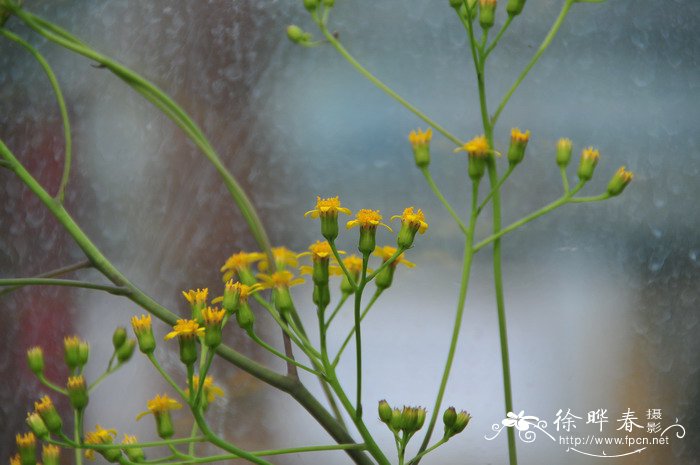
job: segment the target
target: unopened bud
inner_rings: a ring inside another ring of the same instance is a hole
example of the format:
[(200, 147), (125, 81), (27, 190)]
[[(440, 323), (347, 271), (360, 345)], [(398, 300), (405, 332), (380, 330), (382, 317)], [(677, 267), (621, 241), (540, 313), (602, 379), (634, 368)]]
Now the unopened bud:
[(303, 0), (304, 7), (308, 10), (306, 11), (312, 12), (318, 7), (319, 1), (317, 0)]
[(300, 44), (307, 43), (311, 39), (311, 35), (303, 30), (299, 27), (295, 25), (289, 25), (286, 30), (288, 39), (295, 43)]
[(50, 433), (57, 433), (61, 432), (62, 426), (62, 421), (60, 416), (52, 402), (51, 398), (48, 396), (44, 396), (37, 402), (35, 402), (35, 409), (44, 422)]
[(496, 0), (479, 0), (479, 20), (480, 24), (483, 29), (487, 29), (491, 28), (494, 24), (495, 20)]
[(36, 465), (37, 462), (36, 457), (36, 438), (33, 432), (28, 432), (30, 433), (16, 435), (16, 442), (19, 452), (20, 461), (21, 465)]
[(44, 465), (60, 465), (60, 453), (61, 449), (57, 446), (48, 444), (44, 444), (42, 448), (42, 460)]
[(607, 188), (607, 191), (610, 196), (616, 196), (622, 193), (625, 188), (632, 180), (634, 176), (632, 172), (625, 170), (627, 169), (623, 166), (619, 168), (610, 181)]
[(27, 352), (28, 365), (32, 372), (39, 376), (43, 374), (45, 364), (44, 361), (43, 350), (39, 347), (31, 347)]
[(116, 355), (117, 355), (117, 359), (119, 363), (125, 363), (129, 361), (133, 355), (136, 345), (136, 340), (130, 339), (118, 349)]
[(127, 339), (127, 333), (125, 327), (117, 327), (113, 334), (112, 340), (115, 351), (116, 350), (123, 346)]
[(81, 375), (76, 376), (72, 376), (68, 378), (67, 386), (67, 390), (70, 402), (73, 408), (77, 410), (82, 410), (87, 406), (89, 399), (87, 388), (84, 377)]
[(587, 181), (591, 179), (593, 175), (594, 170), (597, 164), (600, 157), (599, 151), (590, 147), (583, 150), (578, 170), (578, 176), (581, 181)]
[(525, 5), (526, 0), (509, 0), (507, 5), (506, 10), (510, 16), (515, 16), (520, 15)]
[(557, 144), (556, 161), (559, 166), (563, 168), (567, 167), (570, 162), (572, 154), (572, 141), (567, 138), (562, 138), (558, 140)]
[(44, 439), (50, 434), (43, 420), (38, 414), (34, 412), (35, 413), (29, 413), (27, 417), (26, 422), (31, 430), (39, 439)]
[(252, 331), (255, 321), (255, 317), (251, 309), (247, 303), (241, 303), (236, 313), (236, 317), (238, 324), (243, 330), (247, 331)]
[(389, 424), (392, 418), (392, 410), (390, 406), (386, 400), (379, 401), (378, 409), (379, 417), (382, 422)]
[(530, 137), (530, 131), (521, 132), (517, 127), (511, 130), (511, 140), (508, 153), (508, 160), (511, 165), (517, 165), (522, 161), (525, 155), (525, 151)]
[(431, 159), (430, 154), (430, 142), (432, 138), (432, 129), (428, 128), (427, 130), (423, 131), (419, 129), (411, 131), (409, 135), (409, 141), (411, 144), (413, 149), (415, 162), (417, 167), (422, 168), (427, 167), (430, 163)]

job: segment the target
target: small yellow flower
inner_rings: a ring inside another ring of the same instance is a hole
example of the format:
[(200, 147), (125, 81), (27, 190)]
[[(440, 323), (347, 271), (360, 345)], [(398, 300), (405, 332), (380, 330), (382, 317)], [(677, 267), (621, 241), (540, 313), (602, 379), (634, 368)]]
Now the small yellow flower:
[(199, 289), (186, 291), (181, 292), (186, 299), (191, 305), (202, 305), (200, 306), (206, 305), (207, 298), (208, 294), (208, 287), (203, 289)]
[[(210, 376), (206, 376), (203, 387), (203, 395), (206, 396), (207, 403), (211, 403), (218, 397), (224, 397), (224, 391), (218, 386), (213, 383), (213, 378)], [(193, 386), (196, 393), (199, 388), (199, 376), (195, 375), (193, 378)], [(188, 393), (187, 389), (185, 393)]]
[[(272, 248), (272, 252), (276, 265), (278, 269), (283, 269), (288, 266), (291, 267), (297, 267), (298, 265), (297, 254), (291, 251), (284, 246)], [(258, 265), (259, 271), (264, 272), (269, 269), (268, 261), (265, 255), (260, 261)]]
[(81, 342), (80, 338), (77, 336), (66, 336), (68, 337), (64, 337), (64, 346), (66, 350), (77, 350), (77, 349)]
[(356, 213), (356, 219), (348, 222), (346, 226), (349, 229), (358, 226), (364, 229), (375, 229), (380, 225), (385, 227), (390, 231), (392, 231), (389, 226), (381, 222), (382, 218), (379, 210), (361, 209)]
[(594, 161), (598, 162), (596, 161), (600, 158), (600, 154), (598, 150), (593, 148), (594, 147), (588, 147), (582, 151), (582, 159), (587, 160)]
[(353, 274), (362, 272), (363, 262), (362, 258), (358, 256), (353, 254), (343, 259), (343, 263), (348, 271)]
[(83, 376), (82, 375), (78, 375), (76, 376), (69, 376), (67, 383), (67, 388), (69, 391), (72, 390), (84, 389), (86, 386), (85, 380)]
[(48, 395), (44, 395), (38, 402), (35, 402), (35, 410), (40, 414), (45, 413), (54, 409), (55, 408), (50, 397)]
[(248, 302), (248, 297), (264, 288), (258, 283), (251, 285), (251, 286), (238, 282), (234, 284), (231, 280), (226, 285), (228, 290), (230, 285), (230, 289), (238, 293), (240, 303), (241, 302)]
[(138, 443), (137, 437), (133, 435), (124, 434), (124, 438), (122, 442), (122, 444), (128, 444), (126, 445), (134, 444)]
[(144, 314), (139, 317), (133, 316), (131, 320), (132, 327), (136, 335), (140, 334), (152, 332), (152, 319), (150, 314)]
[[(300, 253), (297, 257), (300, 257), (310, 255), (313, 261), (316, 261), (328, 259), (333, 256), (332, 249), (330, 245), (327, 241), (316, 241), (314, 244), (310, 245), (307, 252)], [(345, 254), (345, 251), (338, 251), (339, 254)]]
[(222, 321), (226, 313), (224, 309), (219, 310), (218, 308), (214, 307), (208, 307), (202, 311), (202, 315), (204, 323), (207, 327), (219, 325)]
[(482, 136), (478, 136), (467, 142), (461, 147), (454, 150), (456, 152), (463, 151), (467, 152), (470, 157), (485, 158), (488, 154), (492, 153), (492, 151), (487, 140), (485, 136), (481, 135)]
[(431, 128), (424, 131), (420, 129), (414, 130), (410, 132), (409, 137), (409, 141), (412, 146), (416, 147), (423, 146), (427, 146), (430, 142), (432, 138), (433, 133)]
[[(95, 431), (89, 432), (85, 435), (85, 444), (92, 445), (98, 445), (111, 444), (116, 436), (117, 435), (117, 431), (113, 429), (103, 429), (100, 425), (96, 425)], [(91, 460), (94, 459), (95, 450), (90, 449), (85, 451), (85, 457)]]
[(164, 339), (167, 340), (177, 337), (186, 338), (194, 338), (194, 336), (200, 336), (204, 335), (205, 329), (199, 326), (197, 322), (193, 320), (189, 320), (179, 319), (173, 329), (175, 329), (166, 335)]
[(304, 279), (300, 278), (294, 278), (294, 274), (286, 270), (282, 270), (271, 274), (266, 274), (262, 273), (257, 275), (258, 279), (263, 282), (261, 284), (262, 288), (286, 288), (304, 283)]
[(16, 454), (11, 457), (10, 458), (10, 465), (21, 465), (21, 460), (19, 454)]
[(400, 219), (402, 223), (415, 230), (422, 234), (428, 229), (428, 225), (425, 221), (425, 217), (421, 209), (414, 212), (414, 207), (409, 207), (404, 210), (402, 215), (398, 215), (392, 216), (391, 220)]
[(137, 415), (136, 420), (139, 420), (146, 415), (151, 414), (157, 416), (169, 411), (182, 408), (182, 405), (174, 399), (170, 398), (165, 394), (161, 395), (157, 395), (152, 399), (147, 402), (147, 406), (148, 410), (140, 413)]
[(243, 270), (248, 270), (251, 264), (261, 260), (266, 256), (262, 253), (256, 252), (254, 253), (240, 252), (230, 256), (220, 270), (220, 271), (224, 273), (223, 278), (224, 283), (228, 281)]
[(572, 140), (568, 138), (560, 138), (557, 142), (557, 149), (560, 150), (569, 150), (569, 152), (572, 148)]
[(529, 142), (530, 136), (530, 132), (531, 131), (527, 130), (525, 132), (521, 132), (519, 128), (513, 128), (511, 131), (511, 141), (523, 144)]
[[(377, 247), (373, 255), (380, 257), (382, 260), (384, 262), (388, 260), (396, 253), (397, 249), (391, 246), (386, 246), (382, 247)], [(399, 264), (403, 264), (405, 266), (409, 268), (415, 267), (415, 264), (405, 259), (403, 252), (396, 260), (394, 260), (390, 266), (394, 268)]]
[(53, 464), (56, 463), (60, 456), (61, 449), (57, 446), (49, 444), (42, 445), (42, 457), (45, 462), (49, 461), (47, 459), (51, 460)]
[(337, 217), (338, 212), (340, 212), (349, 215), (352, 213), (349, 209), (342, 207), (338, 196), (323, 199), (319, 196), (317, 196), (316, 208), (305, 213), (304, 216), (311, 216), (313, 219), (321, 217)]
[(16, 434), (16, 443), (18, 448), (31, 448), (35, 447), (36, 443), (36, 437), (33, 432), (29, 432), (24, 434)]

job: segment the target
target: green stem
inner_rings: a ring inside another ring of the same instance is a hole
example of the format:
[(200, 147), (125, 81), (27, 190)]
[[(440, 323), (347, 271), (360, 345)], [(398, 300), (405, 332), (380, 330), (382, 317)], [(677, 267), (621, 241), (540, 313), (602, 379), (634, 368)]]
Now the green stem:
[(425, 114), (402, 97), (373, 75), (365, 68), (350, 54), (327, 28), (325, 25), (320, 25), (321, 30), (328, 41), (357, 71), (370, 81), (377, 87), (394, 99), (422, 120), (444, 136), (458, 146), (463, 146), (463, 142)]
[(362, 356), (361, 327), (361, 301), (363, 292), (367, 282), (367, 270), (369, 254), (363, 253), (363, 262), (360, 283), (355, 291), (354, 313), (355, 331), (356, 355), (356, 414), (358, 418), (362, 417)]
[[(192, 428), (191, 429), (190, 438), (192, 439), (196, 437), (199, 432), (199, 429), (196, 422), (193, 422)], [(188, 448), (188, 454), (192, 456), (194, 456), (196, 451), (195, 452), (196, 441), (193, 440), (189, 443)]]
[(183, 400), (187, 401), (188, 398), (184, 391), (174, 381), (170, 376), (161, 366), (152, 353), (147, 355), (148, 360), (149, 359), (159, 373), (170, 385), (180, 396)]
[(340, 300), (333, 311), (328, 319), (325, 323), (324, 328), (326, 330), (329, 328), (331, 323), (337, 315), (346, 301), (350, 295), (351, 294), (343, 294)]
[(492, 242), (496, 242), (504, 235), (546, 214), (559, 207), (568, 203), (578, 203), (583, 202), (605, 200), (600, 196), (589, 198), (583, 198), (573, 199), (572, 196), (578, 192), (584, 185), (581, 181), (573, 190), (556, 200), (536, 211), (502, 229), (499, 229), (493, 234), (476, 244), (475, 249), (477, 251)]
[(502, 186), (512, 173), (515, 169), (515, 165), (509, 165), (509, 166), (506, 172), (497, 183), (491, 190), (490, 192), (484, 199), (478, 208), (478, 213), (480, 213), (490, 200)]
[(569, 182), (567, 173), (566, 171), (566, 167), (562, 166), (560, 166), (560, 171), (562, 180), (562, 184), (564, 189), (565, 194), (568, 194), (570, 190)]
[(129, 290), (123, 287), (119, 287), (95, 284), (81, 281), (60, 279), (44, 278), (12, 278), (10, 279), (0, 279), (0, 286), (24, 286), (31, 285), (54, 286), (58, 286), (75, 287), (95, 290), (104, 291), (114, 295), (129, 295)]
[(65, 147), (64, 152), (65, 161), (62, 176), (56, 198), (60, 204), (64, 202), (65, 190), (68, 183), (72, 160), (72, 142), (70, 122), (64, 97), (57, 79), (51, 67), (44, 57), (31, 45), (20, 37), (9, 31), (0, 27), (0, 33), (9, 39), (14, 41), (26, 49), (36, 60), (41, 66), (48, 78), (57, 100), (62, 121), (64, 132)]
[[(75, 443), (79, 445), (82, 443), (83, 429), (83, 416), (82, 411), (74, 410), (74, 439)], [(82, 449), (78, 447), (75, 450), (75, 465), (82, 465), (83, 462), (82, 457)]]
[[(128, 444), (121, 443), (119, 444), (79, 444), (84, 449), (97, 451), (111, 449), (117, 447), (121, 449), (138, 448), (147, 448), (167, 446), (169, 444), (177, 445), (178, 444), (186, 444), (194, 442), (205, 442), (209, 439), (204, 436), (199, 436), (197, 437), (193, 437), (172, 439), (161, 441), (143, 442)], [(68, 448), (76, 447), (78, 445), (71, 440), (64, 442), (53, 440), (47, 438), (43, 441), (53, 444)]]
[(474, 234), (477, 217), (478, 196), (479, 182), (475, 180), (472, 187), (471, 212), (469, 225), (465, 241), (462, 274), (458, 299), (457, 307), (449, 349), (435, 403), (431, 415), (430, 421), (423, 441), (420, 448), (419, 453), (424, 451), (428, 446), (433, 431), (435, 427), (450, 374), (453, 363), (461, 328), (464, 312), (474, 252), (473, 246)]
[[(196, 395), (194, 399), (194, 403), (192, 404), (194, 408), (199, 408), (202, 394), (204, 389), (205, 382), (207, 374), (211, 366), (215, 352), (211, 351), (206, 351), (205, 359), (204, 363), (200, 365), (199, 378), (199, 382), (197, 387), (197, 391)], [(203, 353), (207, 348), (208, 350), (207, 346), (203, 345)]]
[(313, 351), (309, 351), (303, 342), (292, 332), (274, 307), (262, 297), (257, 294), (253, 294), (254, 299), (262, 306), (265, 308), (285, 334), (312, 360), (317, 355)]
[(428, 448), (422, 452), (418, 454), (412, 459), (409, 461), (407, 465), (411, 465), (417, 462), (424, 456), (428, 454), (447, 442), (449, 438), (444, 437), (434, 445)]
[(485, 60), (497, 45), (504, 34), (509, 27), (513, 20), (514, 16), (509, 15), (506, 21), (501, 28), (497, 34), (493, 41), (486, 49), (483, 54)]
[[(33, 278), (50, 278), (59, 276), (78, 270), (91, 267), (91, 264), (89, 260), (84, 260), (74, 264), (52, 270), (32, 277)], [(14, 291), (23, 287), (19, 285), (10, 287), (9, 287), (0, 291), (0, 296)]]
[(433, 179), (431, 175), (428, 167), (421, 167), (421, 171), (434, 194), (442, 204), (445, 207), (464, 234), (466, 235), (467, 231), (467, 227), (441, 192)]
[[(351, 340), (353, 335), (355, 332), (355, 328), (354, 326), (346, 337), (339, 350), (332, 364), (334, 367), (338, 364), (342, 354), (345, 349)], [(364, 319), (372, 307), (383, 291), (378, 288), (375, 293), (369, 301), (360, 318), (360, 322)]]
[(366, 277), (365, 281), (365, 285), (371, 281), (382, 271), (387, 267), (392, 265), (399, 257), (399, 256), (405, 252), (406, 248), (398, 247), (394, 254), (386, 260), (375, 270), (370, 275)]
[(266, 350), (278, 357), (314, 375), (319, 377), (324, 378), (324, 374), (313, 369), (295, 360), (288, 357), (284, 354), (277, 350), (273, 347), (266, 343), (258, 337), (253, 331), (248, 333), (252, 340)]
[(88, 389), (88, 393), (90, 393), (105, 379), (110, 375), (116, 371), (124, 365), (122, 363), (118, 363), (114, 368), (110, 367), (97, 378), (94, 382), (89, 385)]
[[(249, 454), (260, 457), (283, 455), (301, 453), (340, 450), (363, 450), (367, 447), (363, 444), (338, 444), (340, 445), (316, 446), (310, 446), (268, 450), (252, 451)], [(194, 458), (193, 460), (169, 462), (168, 465), (185, 465), (205, 463), (219, 462), (227, 460), (231, 460), (240, 459), (241, 457), (235, 454), (224, 454), (206, 457)]]
[(45, 374), (40, 374), (36, 376), (40, 382), (47, 387), (55, 391), (64, 395), (67, 395), (67, 390), (60, 387), (49, 381), (44, 375)]
[(495, 126), (501, 113), (516, 90), (549, 46), (563, 23), (569, 11), (575, 0), (566, 0), (559, 15), (545, 38), (535, 54), (503, 98), (498, 108), (491, 119), (491, 124)]
[(348, 280), (353, 290), (356, 291), (358, 286), (352, 274), (348, 270), (343, 261), (338, 250), (334, 240), (332, 241), (328, 241), (334, 256), (345, 276)]

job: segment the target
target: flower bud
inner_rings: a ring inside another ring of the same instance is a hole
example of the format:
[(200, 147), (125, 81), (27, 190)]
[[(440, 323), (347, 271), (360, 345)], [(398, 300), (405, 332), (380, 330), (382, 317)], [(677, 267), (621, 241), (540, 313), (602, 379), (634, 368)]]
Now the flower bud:
[(483, 177), (486, 169), (486, 159), (492, 151), (491, 150), (487, 139), (483, 136), (477, 136), (463, 145), (463, 146), (454, 151), (466, 151), (468, 155), (468, 174), (473, 181), (478, 181)]
[(530, 137), (530, 131), (521, 132), (517, 127), (511, 130), (511, 142), (509, 147), (508, 156), (509, 163), (512, 165), (517, 165), (522, 161), (525, 155), (525, 151)]
[(581, 181), (587, 181), (591, 179), (593, 175), (594, 170), (598, 162), (600, 155), (598, 150), (591, 147), (583, 150), (578, 170), (578, 176)]
[(380, 290), (384, 290), (388, 288), (392, 285), (395, 269), (396, 268), (390, 265), (380, 271), (375, 278), (375, 283), (376, 287)]
[(343, 276), (340, 287), (341, 289), (341, 293), (344, 295), (348, 295), (354, 292), (352, 285), (347, 277), (348, 276)]
[(140, 317), (133, 316), (131, 320), (133, 330), (138, 342), (140, 351), (145, 354), (150, 354), (154, 352), (156, 344), (151, 325), (151, 316), (147, 314)]
[(465, 411), (461, 411), (457, 416), (454, 423), (452, 431), (452, 435), (460, 433), (465, 429), (471, 419), (471, 415)]
[(231, 315), (236, 309), (238, 305), (240, 296), (240, 283), (237, 287), (233, 280), (229, 280), (225, 285), (225, 288), (222, 301), (222, 307)]
[(80, 358), (79, 353), (79, 346), (81, 343), (80, 339), (76, 336), (64, 337), (64, 359), (66, 364), (71, 370), (77, 368), (79, 365)]
[(297, 44), (302, 44), (307, 43), (311, 39), (311, 35), (303, 30), (299, 27), (295, 25), (289, 25), (286, 30), (289, 40)]
[[(96, 425), (95, 431), (88, 432), (85, 436), (85, 444), (90, 445), (108, 445), (113, 443), (113, 440), (116, 435), (116, 430), (110, 429), (103, 429), (100, 425)], [(113, 463), (118, 462), (121, 458), (122, 454), (120, 448), (113, 448), (96, 450), (107, 460)], [(96, 451), (92, 449), (87, 449), (85, 452), (85, 456), (90, 459), (93, 459)]]
[(62, 421), (60, 416), (52, 402), (50, 396), (44, 396), (37, 402), (35, 402), (35, 410), (40, 415), (50, 433), (59, 433), (62, 428)]
[(68, 397), (73, 408), (77, 410), (82, 410), (87, 406), (89, 399), (88, 393), (84, 377), (81, 375), (76, 376), (72, 376), (68, 378), (67, 387)]
[(78, 346), (78, 367), (82, 367), (87, 364), (89, 357), (89, 344), (82, 340)]
[(44, 362), (43, 350), (39, 346), (30, 348), (27, 352), (28, 365), (32, 372), (39, 376), (43, 375), (45, 363)]
[(30, 433), (16, 435), (16, 443), (19, 450), (19, 453), (21, 465), (36, 465), (36, 438), (33, 432), (28, 432)]
[(226, 312), (225, 308), (220, 310), (217, 308), (208, 307), (202, 311), (205, 328), (205, 333), (204, 344), (211, 348), (214, 348), (221, 344), (222, 338), (222, 323)]
[(44, 444), (42, 448), (42, 460), (44, 465), (60, 465), (60, 453), (61, 449), (57, 446), (48, 444)]
[(612, 178), (607, 187), (607, 191), (610, 196), (616, 196), (622, 193), (626, 186), (632, 181), (633, 177), (633, 173), (627, 171), (625, 167), (621, 166), (617, 171)]
[(206, 329), (202, 327), (194, 320), (187, 320), (179, 319), (173, 329), (173, 330), (165, 336), (166, 340), (177, 337), (179, 342), (180, 354), (180, 360), (186, 365), (193, 365), (197, 359), (198, 353), (196, 343), (196, 337), (203, 337)]
[(253, 331), (254, 321), (255, 323), (255, 317), (251, 309), (247, 303), (241, 303), (236, 313), (236, 317), (238, 324), (241, 328), (247, 332)]
[(509, 0), (506, 9), (507, 13), (511, 16), (515, 16), (520, 15), (525, 5), (526, 0)]
[(396, 215), (391, 218), (392, 221), (396, 218), (401, 220), (401, 228), (397, 237), (397, 243), (398, 247), (404, 250), (410, 248), (413, 244), (417, 232), (422, 234), (428, 229), (428, 225), (425, 221), (425, 217), (421, 209), (414, 212), (413, 206), (405, 209), (401, 216)]
[(558, 140), (557, 144), (556, 161), (559, 166), (563, 168), (567, 167), (570, 162), (572, 153), (572, 141), (567, 138), (562, 138)]
[(378, 405), (378, 411), (380, 420), (385, 423), (389, 424), (392, 418), (392, 410), (390, 406), (386, 400), (381, 400)]
[(463, 4), (463, 0), (449, 0), (450, 7), (451, 7), (455, 9), (459, 9)]
[(334, 6), (335, 2), (335, 0), (323, 0), (323, 5), (329, 8), (331, 8)]
[(329, 288), (327, 285), (314, 285), (312, 300), (313, 300), (314, 304), (321, 308), (325, 309), (329, 305), (331, 298)]
[(402, 411), (396, 408), (392, 410), (392, 416), (389, 425), (391, 429), (391, 430), (396, 432), (400, 430), (401, 429), (402, 415)]
[(133, 355), (136, 345), (136, 340), (130, 339), (118, 349), (116, 355), (117, 355), (117, 359), (119, 363), (125, 363), (129, 361)]
[[(432, 129), (428, 128), (425, 132), (420, 129), (411, 131), (409, 135), (409, 141), (413, 148), (415, 162), (417, 167), (422, 168), (427, 167), (430, 163), (431, 158), (430, 155), (430, 142), (432, 138)], [(459, 4), (463, 3), (459, 0)]]
[[(142, 448), (138, 447), (125, 447), (123, 450), (131, 462), (141, 462), (145, 460), (145, 454)], [(127, 445), (137, 444), (138, 442), (136, 436), (128, 435), (125, 434), (122, 444)]]
[(318, 7), (319, 1), (320, 0), (303, 0), (304, 7), (305, 7), (307, 11), (312, 12)]
[(283, 286), (281, 287), (275, 287), (273, 290), (273, 298), (275, 307), (282, 316), (287, 315), (295, 310), (292, 298), (288, 288)]
[(192, 314), (192, 320), (197, 321), (200, 325), (202, 322), (202, 317), (201, 312), (207, 305), (208, 292), (208, 288), (200, 289), (199, 288), (195, 290), (183, 291), (182, 293), (191, 306)]
[(487, 29), (491, 28), (494, 24), (495, 20), (496, 0), (479, 0), (479, 20), (480, 24), (483, 29)]
[(26, 422), (32, 431), (38, 439), (43, 439), (49, 436), (49, 432), (44, 422), (38, 414), (35, 412), (33, 413), (29, 413), (27, 417)]
[(364, 257), (370, 254), (376, 249), (376, 231), (378, 226), (383, 226), (391, 232), (391, 228), (385, 224), (381, 222), (382, 217), (379, 210), (361, 209), (356, 213), (356, 219), (348, 222), (346, 227), (349, 229), (358, 226), (360, 229), (360, 235), (358, 249)]
[(443, 417), (443, 421), (445, 429), (445, 436), (449, 436), (452, 429), (456, 421), (457, 415), (456, 411), (454, 407), (450, 407), (445, 410)]
[(115, 351), (123, 346), (127, 339), (127, 333), (125, 328), (120, 326), (116, 328), (113, 334), (112, 340)]

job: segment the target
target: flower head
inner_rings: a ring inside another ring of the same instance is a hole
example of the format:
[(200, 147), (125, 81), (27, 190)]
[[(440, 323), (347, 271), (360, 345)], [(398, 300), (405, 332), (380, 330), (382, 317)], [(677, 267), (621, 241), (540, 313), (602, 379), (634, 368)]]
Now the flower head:
[(45, 444), (42, 447), (42, 458), (44, 465), (58, 465), (59, 463), (61, 449), (57, 445)]
[[(327, 260), (334, 255), (332, 249), (330, 245), (327, 241), (317, 241), (310, 245), (307, 252), (303, 252), (296, 257), (300, 257), (310, 255), (314, 262), (322, 260)], [(345, 254), (345, 251), (339, 251), (339, 254)]]
[(391, 231), (391, 228), (385, 224), (381, 222), (382, 218), (379, 210), (362, 209), (357, 212), (355, 220), (349, 221), (346, 225), (348, 229), (358, 226), (364, 229), (375, 229), (381, 225)]
[(166, 340), (171, 339), (177, 337), (189, 339), (195, 336), (202, 336), (206, 330), (204, 328), (199, 326), (197, 322), (193, 320), (189, 320), (179, 319), (171, 332), (166, 335), (164, 339)]
[(317, 196), (316, 208), (310, 211), (306, 212), (304, 216), (309, 216), (312, 218), (337, 217), (339, 211), (340, 212), (348, 215), (352, 214), (350, 210), (341, 206), (341, 203), (338, 196), (323, 199), (319, 196)]
[(33, 432), (29, 432), (24, 434), (16, 434), (16, 443), (19, 448), (31, 448), (35, 447), (36, 443), (36, 437)]
[(182, 405), (174, 399), (170, 398), (165, 394), (161, 395), (159, 394), (147, 402), (147, 411), (141, 412), (136, 418), (137, 421), (146, 415), (151, 414), (158, 416), (171, 410), (181, 409)]
[(609, 183), (607, 189), (607, 191), (610, 196), (614, 196), (619, 195), (632, 180), (634, 176), (632, 172), (628, 171), (623, 165), (616, 172)]
[(471, 157), (484, 158), (489, 154), (493, 152), (492, 151), (489, 145), (488, 141), (485, 136), (481, 135), (474, 138), (467, 142), (461, 147), (455, 149), (455, 152), (464, 151)]
[[(388, 261), (397, 251), (396, 247), (388, 246), (378, 247), (375, 251), (374, 255), (380, 257), (383, 262)], [(411, 268), (415, 267), (415, 264), (405, 259), (403, 252), (391, 263), (390, 267), (395, 268), (398, 264), (402, 264), (407, 267)]]
[(150, 314), (144, 314), (139, 317), (135, 316), (131, 317), (131, 322), (135, 335), (152, 332), (152, 318)]
[(204, 323), (207, 327), (219, 325), (222, 322), (226, 312), (224, 309), (219, 310), (218, 308), (214, 307), (208, 307), (202, 311), (202, 314)]
[(408, 207), (403, 211), (402, 215), (398, 215), (392, 216), (391, 220), (400, 219), (403, 225), (415, 230), (422, 234), (428, 229), (428, 225), (425, 221), (425, 216), (421, 209), (417, 209), (414, 213), (414, 207)]
[(271, 274), (267, 274), (261, 273), (257, 275), (258, 279), (263, 282), (260, 283), (262, 288), (286, 288), (304, 283), (304, 279), (300, 278), (295, 278), (292, 272), (285, 270), (277, 271)]
[(224, 273), (223, 278), (224, 283), (230, 280), (235, 276), (243, 274), (245, 275), (249, 274), (250, 265), (265, 258), (265, 254), (257, 252), (254, 253), (240, 252), (230, 256), (220, 270), (220, 271)]
[(226, 290), (239, 294), (238, 295), (239, 302), (248, 302), (248, 297), (264, 288), (258, 282), (250, 286), (239, 282), (234, 283), (230, 280), (226, 285)]
[(591, 160), (595, 160), (595, 161), (599, 160), (600, 156), (599, 150), (595, 149), (592, 147), (587, 147), (589, 148), (585, 148), (582, 152), (582, 158), (584, 159)]
[[(275, 247), (271, 249), (277, 269), (285, 269), (287, 266), (292, 267), (298, 266), (297, 254), (293, 252), (285, 247), (281, 246), (282, 247)], [(269, 265), (267, 256), (264, 256), (260, 261), (258, 265), (258, 269), (263, 272), (269, 269)]]
[(362, 272), (363, 262), (362, 258), (355, 255), (351, 255), (343, 259), (343, 263), (348, 271), (351, 273), (356, 274)]
[(582, 151), (581, 157), (577, 174), (580, 180), (585, 182), (591, 179), (593, 175), (594, 170), (597, 164), (600, 157), (600, 152), (592, 147), (588, 147)]
[(530, 131), (528, 130), (524, 131), (526, 132), (521, 132), (519, 128), (513, 128), (511, 131), (511, 141), (514, 142), (521, 143), (525, 143), (529, 142), (530, 136)]
[(561, 138), (557, 141), (556, 150), (556, 162), (561, 168), (565, 168), (569, 163), (571, 159), (572, 151), (572, 143), (571, 139), (565, 138)]
[(43, 351), (40, 347), (36, 346), (30, 348), (27, 353), (28, 364), (33, 373), (38, 375), (44, 372), (44, 360)]
[(430, 142), (432, 138), (433, 134), (432, 130), (433, 129), (429, 128), (424, 131), (420, 129), (412, 130), (409, 134), (409, 141), (413, 147), (423, 146), (427, 146)]
[[(113, 429), (103, 429), (100, 425), (96, 425), (95, 431), (88, 432), (85, 437), (85, 443), (91, 445), (98, 445), (111, 444), (116, 436), (117, 435), (117, 431)], [(94, 459), (95, 450), (90, 449), (85, 451), (85, 457), (89, 459)]]
[[(224, 397), (224, 391), (218, 386), (213, 383), (213, 378), (210, 376), (206, 376), (203, 387), (203, 394), (206, 398), (208, 403), (212, 402), (218, 397)], [(193, 386), (196, 392), (199, 388), (199, 381), (200, 379), (198, 375), (193, 376)]]

